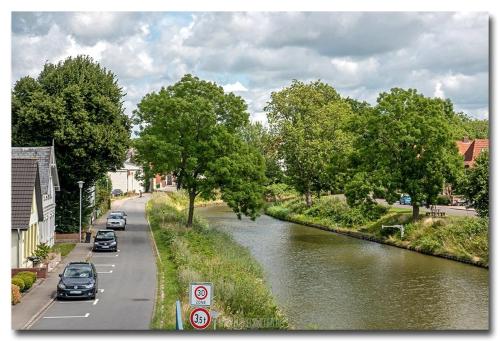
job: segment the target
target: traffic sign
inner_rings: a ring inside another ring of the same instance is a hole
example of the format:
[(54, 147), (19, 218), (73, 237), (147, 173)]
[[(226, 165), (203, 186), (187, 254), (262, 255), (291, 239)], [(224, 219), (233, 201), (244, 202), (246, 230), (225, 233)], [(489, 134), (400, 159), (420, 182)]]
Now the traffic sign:
[(199, 307), (201, 308), (194, 308), (190, 314), (190, 322), (192, 326), (196, 329), (206, 329), (209, 325), (211, 321), (211, 317), (209, 312), (207, 309), (203, 308)]
[(190, 305), (193, 306), (210, 306), (212, 299), (212, 283), (190, 283), (189, 297)]

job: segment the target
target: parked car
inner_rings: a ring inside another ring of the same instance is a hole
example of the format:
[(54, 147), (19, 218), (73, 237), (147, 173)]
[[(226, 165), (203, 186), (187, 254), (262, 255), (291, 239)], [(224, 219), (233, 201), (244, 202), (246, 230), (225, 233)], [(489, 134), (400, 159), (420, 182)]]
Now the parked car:
[(127, 214), (123, 211), (114, 211), (110, 212), (110, 214), (115, 215), (120, 215), (125, 221), (125, 225), (127, 222)]
[(402, 205), (410, 205), (412, 204), (411, 199), (412, 198), (408, 195), (402, 195), (400, 198), (399, 203)]
[(117, 229), (125, 230), (126, 225), (126, 221), (125, 220), (121, 215), (117, 214), (110, 214), (107, 218), (106, 224), (106, 228)]
[(102, 229), (98, 230), (94, 238), (93, 251), (117, 251), (118, 247), (118, 239), (114, 230)]
[(70, 262), (64, 269), (63, 273), (59, 274), (60, 280), (57, 286), (57, 299), (70, 298), (74, 298), (78, 297), (83, 298), (88, 298), (95, 299), (98, 289), (98, 281), (97, 272), (94, 264), (87, 262)]
[(120, 189), (113, 189), (111, 193), (114, 196), (119, 196), (123, 195), (123, 191)]

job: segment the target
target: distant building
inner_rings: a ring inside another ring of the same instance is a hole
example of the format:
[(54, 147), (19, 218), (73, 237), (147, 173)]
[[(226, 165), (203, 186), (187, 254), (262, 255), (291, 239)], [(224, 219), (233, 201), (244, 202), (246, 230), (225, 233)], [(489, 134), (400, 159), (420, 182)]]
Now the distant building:
[(11, 247), (11, 268), (21, 268), (32, 267), (33, 263), (27, 258), (33, 255), (39, 243), (39, 224), (44, 221), (41, 182), (37, 159), (24, 159), (18, 158), (12, 159), (11, 168)]
[(55, 233), (55, 220), (56, 200), (55, 202), (56, 192), (60, 190), (58, 174), (55, 154), (53, 145), (45, 147), (12, 147), (12, 159), (33, 159), (37, 161), (39, 172), (43, 205), (43, 220), (40, 224), (40, 230), (38, 243), (45, 243), (50, 246), (54, 245)]
[(483, 150), (489, 150), (489, 139), (476, 139), (471, 141), (467, 138), (463, 138), (465, 139), (456, 142), (459, 152), (464, 158), (464, 167), (469, 168), (474, 166), (475, 160)]
[(152, 178), (151, 182), (152, 190), (155, 191), (176, 191), (177, 187), (177, 182), (175, 177), (171, 174), (162, 175), (160, 174), (156, 174), (154, 178)]
[(112, 186), (112, 190), (119, 189), (126, 193), (130, 192), (135, 193), (144, 192), (143, 182), (136, 179), (137, 175), (141, 176), (143, 172), (141, 167), (133, 163), (132, 158), (134, 153), (131, 148), (127, 153), (127, 158), (124, 163), (123, 167), (113, 172), (108, 172), (109, 177), (111, 178)]

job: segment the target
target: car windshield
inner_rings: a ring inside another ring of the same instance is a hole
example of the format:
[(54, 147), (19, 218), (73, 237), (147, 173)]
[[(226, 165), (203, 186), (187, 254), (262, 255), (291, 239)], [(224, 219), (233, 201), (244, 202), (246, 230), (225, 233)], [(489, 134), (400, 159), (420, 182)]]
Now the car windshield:
[(123, 218), (119, 215), (118, 215), (114, 214), (116, 215), (111, 215), (107, 218), (112, 219), (119, 219)]
[(80, 266), (76, 267), (72, 266), (74, 267), (67, 267), (64, 272), (63, 277), (76, 278), (88, 278), (90, 277), (92, 272), (90, 267), (88, 266)]
[(113, 231), (99, 231), (96, 235), (96, 239), (100, 240), (107, 239), (114, 239), (115, 237), (115, 235)]
[(113, 212), (110, 214), (115, 215), (122, 216), (125, 215), (121, 212)]

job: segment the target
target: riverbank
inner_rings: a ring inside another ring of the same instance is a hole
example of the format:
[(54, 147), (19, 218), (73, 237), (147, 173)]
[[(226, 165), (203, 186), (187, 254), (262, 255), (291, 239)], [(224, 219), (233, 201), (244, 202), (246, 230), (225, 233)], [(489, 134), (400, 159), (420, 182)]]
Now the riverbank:
[[(226, 233), (213, 229), (204, 221), (196, 217), (192, 228), (185, 228), (187, 199), (182, 193), (155, 193), (147, 205), (147, 214), (158, 251), (158, 293), (155, 311), (151, 325), (152, 329), (175, 329), (175, 300), (180, 299), (182, 303), (184, 325), (185, 329), (191, 329), (188, 319), (190, 309), (188, 303), (188, 286), (190, 282), (212, 282), (214, 287), (214, 304), (211, 308), (219, 313), (217, 320), (217, 329), (287, 329), (288, 322), (277, 306), (263, 279), (263, 272), (260, 266), (252, 257), (247, 249), (239, 245)], [(198, 201), (196, 205), (208, 205), (210, 202)]]
[[(316, 201), (310, 209), (299, 203), (300, 198), (289, 201), (277, 203), (266, 208), (265, 213), (270, 216), (278, 219), (342, 234), (361, 239), (368, 240), (430, 255), (449, 259), (481, 267), (488, 268), (488, 220), (475, 217), (457, 217), (431, 218), (421, 214), (421, 219), (416, 223), (411, 223), (411, 210), (391, 208), (376, 219), (347, 227), (339, 224), (338, 213), (332, 218), (331, 213), (324, 211), (325, 201), (334, 199), (326, 197)], [(382, 225), (394, 225), (402, 223), (405, 227), (405, 235), (401, 238), (399, 229), (382, 229)]]

